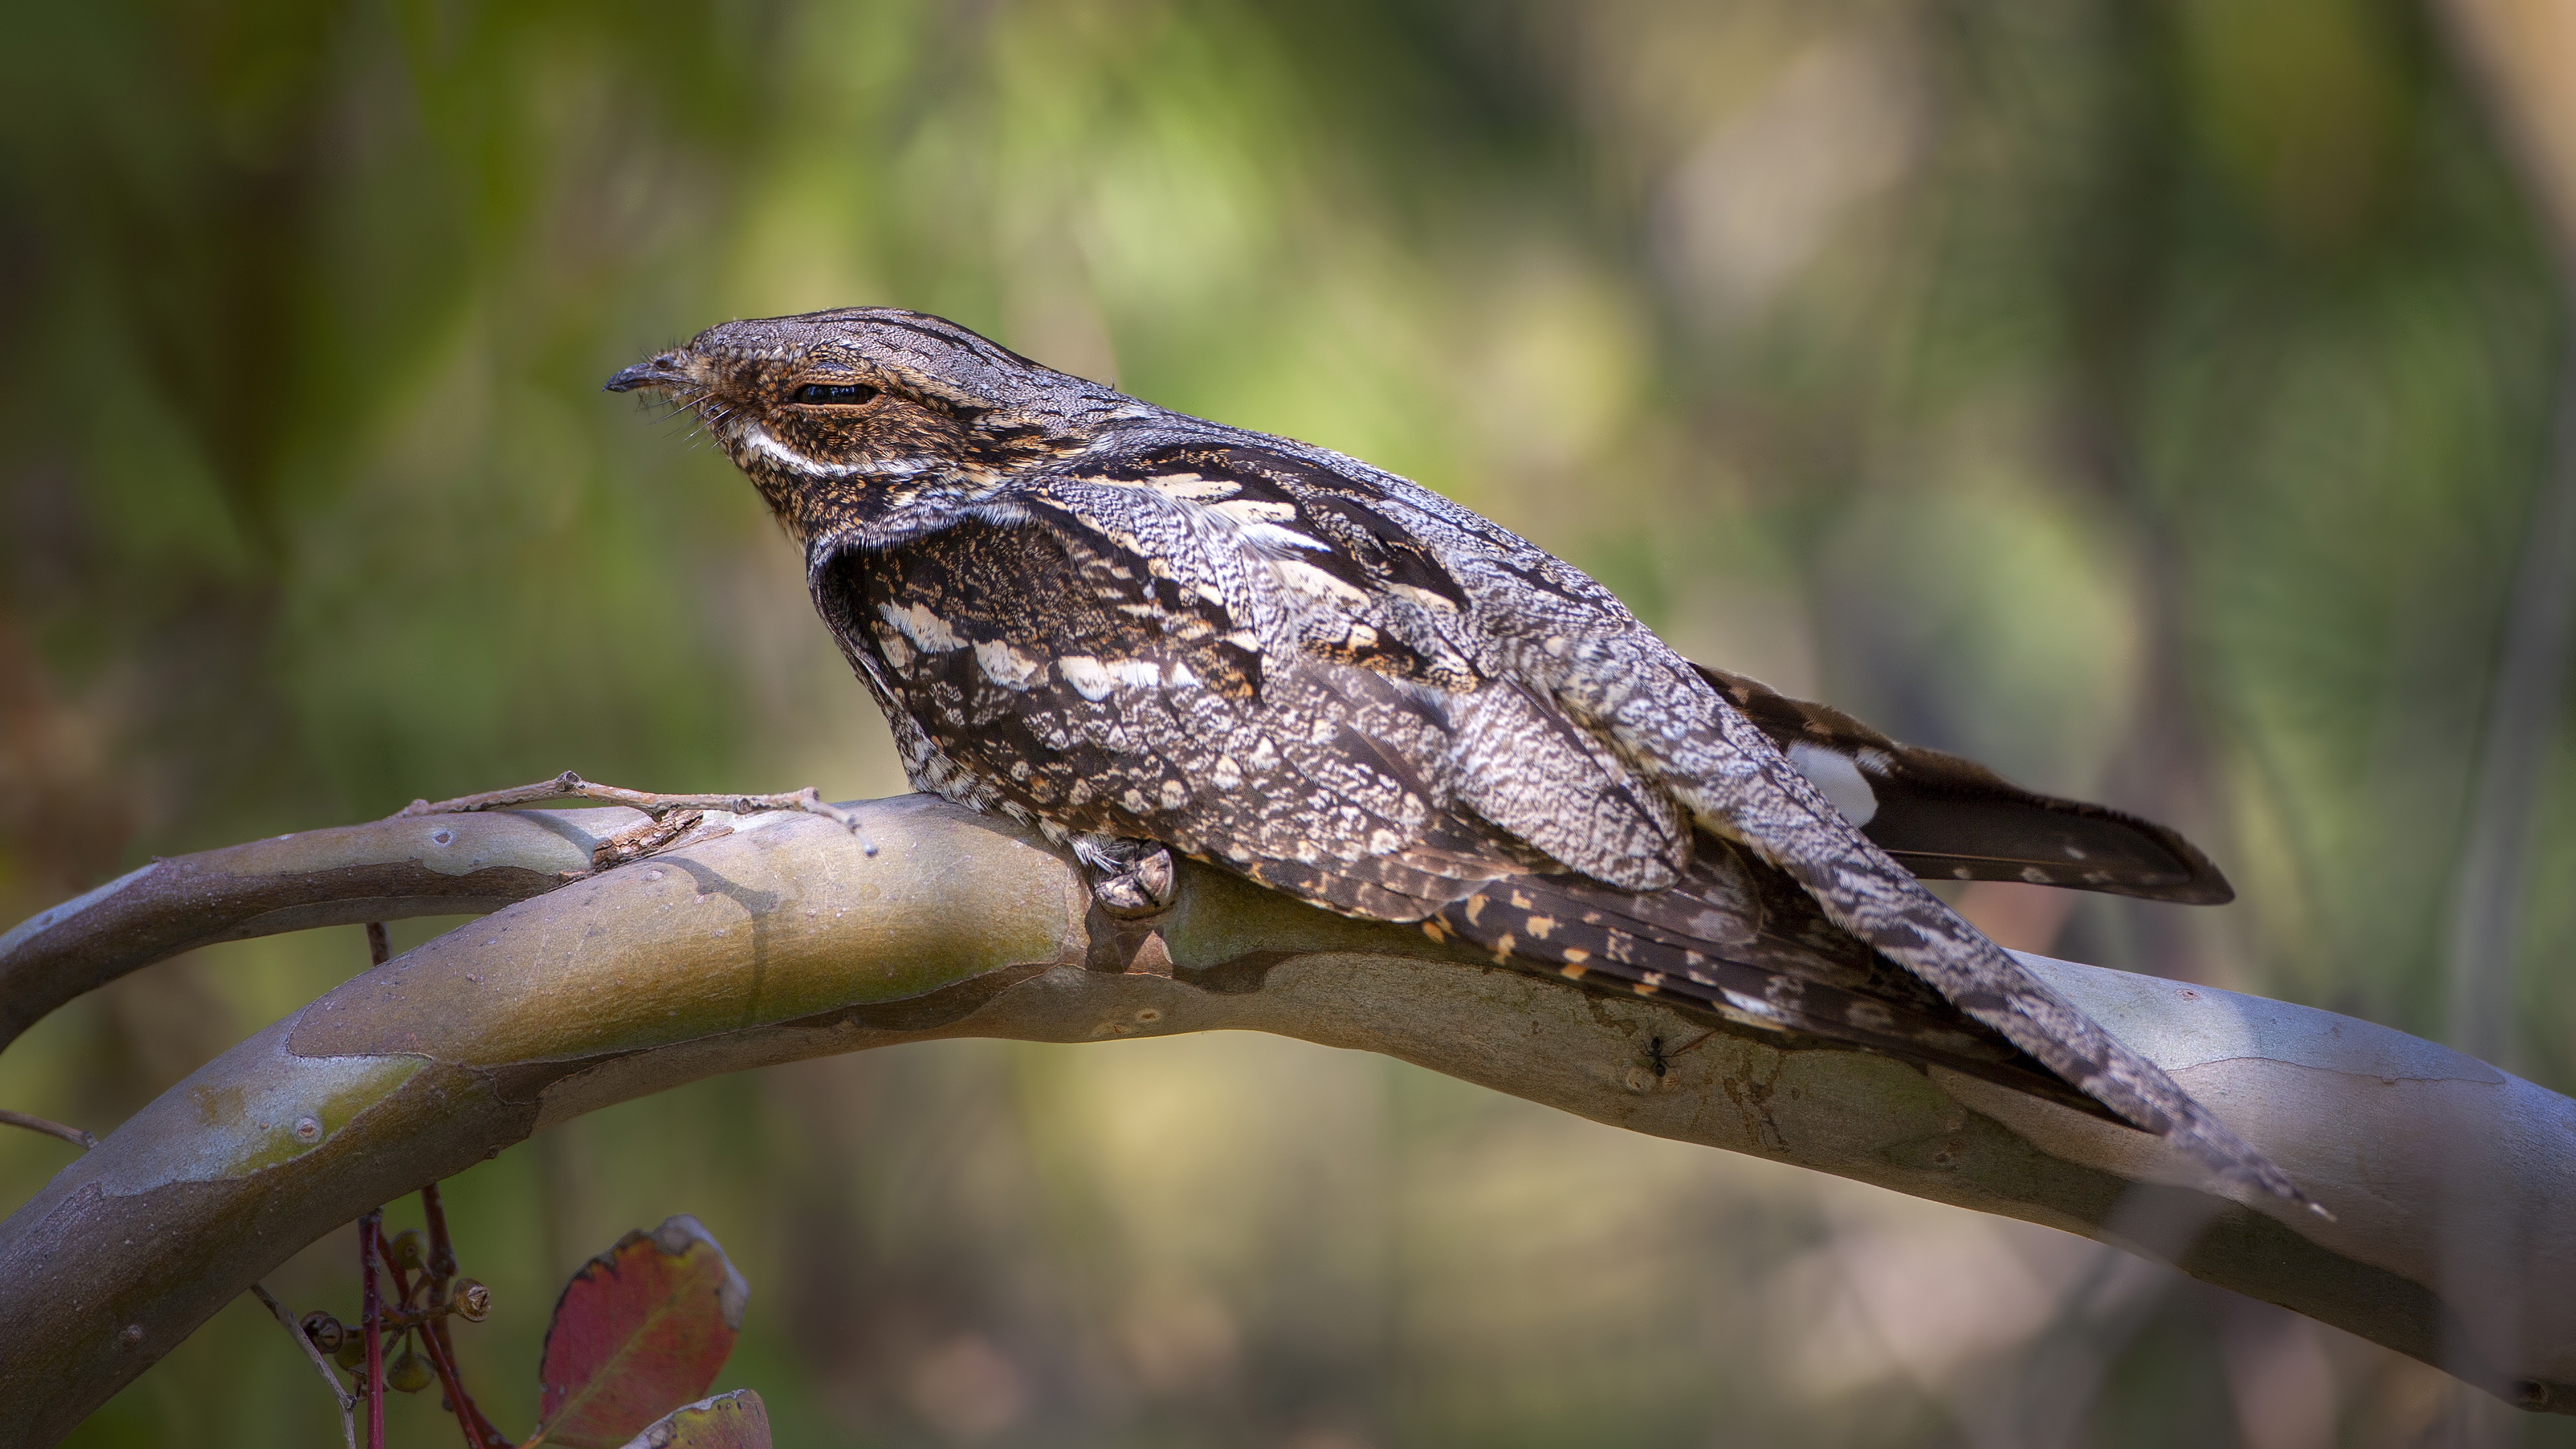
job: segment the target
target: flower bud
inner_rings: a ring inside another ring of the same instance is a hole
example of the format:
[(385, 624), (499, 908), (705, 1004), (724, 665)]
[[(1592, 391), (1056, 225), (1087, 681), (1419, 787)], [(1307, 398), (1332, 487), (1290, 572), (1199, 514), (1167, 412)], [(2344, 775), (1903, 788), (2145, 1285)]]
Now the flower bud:
[(471, 1278), (460, 1278), (454, 1283), (448, 1299), (456, 1316), (470, 1323), (484, 1322), (490, 1313), (492, 1294), (488, 1287)]
[(387, 1386), (402, 1393), (416, 1393), (428, 1387), (434, 1379), (429, 1363), (407, 1348), (387, 1371)]
[(302, 1330), (315, 1347), (326, 1356), (337, 1354), (341, 1349), (346, 1335), (343, 1327), (334, 1316), (324, 1310), (313, 1310), (304, 1315), (301, 1321)]
[(404, 1269), (415, 1271), (422, 1268), (426, 1261), (426, 1239), (419, 1230), (407, 1229), (392, 1237), (388, 1245), (388, 1256), (391, 1262)]

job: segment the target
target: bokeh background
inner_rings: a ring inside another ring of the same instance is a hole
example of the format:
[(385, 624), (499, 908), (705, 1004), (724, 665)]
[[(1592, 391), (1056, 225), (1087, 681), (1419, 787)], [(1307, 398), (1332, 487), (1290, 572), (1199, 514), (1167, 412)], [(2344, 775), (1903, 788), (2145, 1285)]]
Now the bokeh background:
[[(455, 0), (10, 0), (0, 82), (0, 915), (12, 920), (148, 859), (562, 771), (657, 789), (902, 790), (883, 726), (808, 610), (795, 557), (720, 455), (598, 384), (616, 367), (716, 320), (870, 301), (946, 313), (1044, 361), (1191, 412), (1324, 443), (1413, 475), (1593, 570), (1687, 652), (1841, 704), (1900, 735), (2183, 825), (2230, 870), (2243, 899), (2199, 912), (1979, 886), (1965, 905), (2011, 945), (2289, 998), (2470, 1045), (2561, 1091), (2576, 1089), (2576, 785), (2560, 703), (2564, 566), (2547, 483), (2568, 331), (2553, 235), (2494, 95), (2439, 14), (2389, 0), (779, 0), (731, 5)], [(1072, 1048), (946, 1043), (739, 1075), (587, 1118), (475, 1168), (448, 1188), (467, 1269), (497, 1289), (496, 1321), (460, 1334), (477, 1392), (513, 1433), (532, 1423), (536, 1343), (562, 1275), (628, 1228), (696, 1212), (754, 1283), (750, 1327), (721, 1385), (758, 1388), (788, 1444), (1225, 1446), (2562, 1444), (2571, 1425), (2493, 1411), (2412, 1361), (2068, 1236), (1586, 1123), (1373, 1057), (1232, 1035)], [(76, 1003), (0, 1058), (0, 1102), (103, 1131), (229, 1044), (364, 966), (356, 930), (203, 951)], [(81, 1446), (326, 1444), (337, 1428), (301, 1357), (246, 1303), (148, 1373), (80, 1433)], [(270, 1279), (294, 1308), (355, 1305), (345, 1231)], [(0, 1136), (0, 1209), (25, 1200), (73, 1149)], [(397, 1445), (452, 1443), (432, 1394), (394, 1406)]]

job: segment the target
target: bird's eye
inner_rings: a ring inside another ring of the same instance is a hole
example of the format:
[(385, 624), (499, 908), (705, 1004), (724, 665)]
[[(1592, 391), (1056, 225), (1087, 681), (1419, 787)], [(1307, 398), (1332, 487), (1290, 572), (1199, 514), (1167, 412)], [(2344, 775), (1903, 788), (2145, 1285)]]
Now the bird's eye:
[(834, 384), (810, 383), (798, 387), (793, 400), (803, 404), (862, 404), (875, 397), (879, 390), (865, 384)]

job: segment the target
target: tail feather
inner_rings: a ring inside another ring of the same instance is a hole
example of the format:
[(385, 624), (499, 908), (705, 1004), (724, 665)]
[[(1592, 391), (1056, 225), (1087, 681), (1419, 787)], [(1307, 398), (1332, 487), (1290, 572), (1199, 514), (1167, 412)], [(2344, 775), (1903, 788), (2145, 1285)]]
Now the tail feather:
[(2022, 881), (2186, 904), (2222, 904), (2234, 898), (2232, 887), (2205, 854), (2169, 827), (2104, 806), (2026, 791), (1970, 759), (1898, 742), (1831, 706), (1790, 698), (1750, 678), (1695, 664), (1699, 675), (1734, 705), (1803, 771), (1838, 777), (1863, 833), (1918, 877)]

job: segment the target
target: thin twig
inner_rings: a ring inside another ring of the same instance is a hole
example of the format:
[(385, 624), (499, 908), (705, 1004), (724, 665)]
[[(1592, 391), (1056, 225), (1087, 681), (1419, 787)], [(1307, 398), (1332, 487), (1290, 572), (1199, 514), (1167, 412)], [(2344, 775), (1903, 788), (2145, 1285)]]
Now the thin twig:
[(384, 1449), (384, 1375), (382, 1329), (382, 1309), (377, 1270), (382, 1208), (363, 1214), (358, 1226), (362, 1288), (362, 1326), (367, 1374), (366, 1391), (368, 1426), (368, 1449)]
[(428, 1268), (442, 1297), (449, 1279), (455, 1276), (458, 1266), (449, 1235), (443, 1210), (443, 1204), (437, 1183), (433, 1182), (422, 1187), (420, 1194), (428, 1231), (429, 1249)]
[(429, 1287), (421, 1325), (423, 1343), (442, 1382), (447, 1398), (471, 1449), (505, 1449), (509, 1442), (490, 1422), (464, 1388), (446, 1319), (450, 1310), (452, 1286), (458, 1268), (437, 1183), (425, 1184), (420, 1193), (428, 1232), (429, 1250), (426, 1268)]
[(357, 1399), (344, 1386), (310, 1337), (282, 1304), (262, 1284), (254, 1282), (250, 1289), (271, 1312), (301, 1348), (331, 1392), (338, 1407), (345, 1440), (350, 1449), (357, 1449), (353, 1413)]
[(17, 1127), (50, 1135), (75, 1144), (86, 1150), (97, 1147), (99, 1140), (87, 1131), (30, 1114), (0, 1108), (0, 1125)]
[[(393, 1253), (390, 1238), (384, 1234), (380, 1221), (375, 1229), (376, 1246), (394, 1286), (394, 1301), (402, 1307), (384, 1316), (389, 1323), (406, 1333), (416, 1333), (447, 1396), (447, 1407), (455, 1415), (471, 1449), (505, 1449), (509, 1442), (485, 1417), (464, 1390), (453, 1360), (452, 1342), (443, 1335), (445, 1313), (439, 1302), (439, 1287), (426, 1266), (417, 1285)], [(416, 1287), (424, 1302), (419, 1308), (412, 1307)]]
[(859, 813), (822, 801), (817, 790), (810, 786), (794, 792), (756, 795), (678, 794), (643, 792), (587, 781), (571, 770), (548, 781), (437, 801), (416, 800), (390, 818), (450, 813), (467, 813), (545, 804), (568, 798), (586, 799), (633, 808), (656, 819), (680, 809), (718, 810), (740, 815), (771, 811), (795, 811), (815, 815), (843, 826), (859, 839), (864, 854), (873, 857), (878, 849), (866, 832)]
[(445, 1323), (441, 1320), (425, 1326), (420, 1333), (421, 1341), (470, 1449), (509, 1449), (511, 1442), (492, 1425), (463, 1387), (452, 1344), (447, 1337)]
[(447, 1316), (449, 1311), (445, 1306), (424, 1306), (412, 1308), (388, 1308), (383, 1315), (385, 1330), (389, 1336), (398, 1336), (402, 1333), (426, 1326)]

